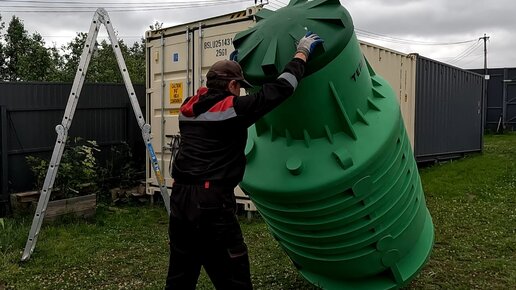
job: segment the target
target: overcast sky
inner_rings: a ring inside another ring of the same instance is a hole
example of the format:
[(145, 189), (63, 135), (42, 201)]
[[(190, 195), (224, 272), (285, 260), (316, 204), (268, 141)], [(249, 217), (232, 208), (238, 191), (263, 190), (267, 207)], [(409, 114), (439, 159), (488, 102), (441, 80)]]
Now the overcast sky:
[[(483, 41), (478, 39), (485, 34), (490, 37), (488, 43), (488, 67), (516, 67), (516, 0), (510, 0), (353, 0), (339, 0), (352, 16), (359, 39), (406, 53), (416, 53), (464, 68), (483, 68)], [(140, 39), (152, 23), (161, 22), (167, 27), (241, 10), (254, 4), (254, 0), (76, 0), (69, 1), (57, 0), (0, 0), (0, 13), (4, 22), (8, 23), (13, 14), (22, 19), (27, 31), (41, 33), (48, 46), (55, 42), (58, 47), (68, 42), (79, 32), (87, 32), (95, 7), (104, 7), (109, 12), (114, 28), (127, 44), (131, 44)], [(275, 10), (286, 5), (289, 0), (270, 0), (266, 8)]]

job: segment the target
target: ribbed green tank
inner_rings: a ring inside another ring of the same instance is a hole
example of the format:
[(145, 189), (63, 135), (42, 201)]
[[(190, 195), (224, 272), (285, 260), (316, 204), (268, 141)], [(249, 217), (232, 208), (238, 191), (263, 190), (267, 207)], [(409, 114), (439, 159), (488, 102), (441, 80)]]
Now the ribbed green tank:
[(418, 170), (404, 126), (395, 94), (387, 82), (375, 73), (361, 52), (350, 16), (337, 0), (293, 1), (289, 5), (275, 12), (264, 10), (257, 14), (258, 22), (254, 27), (237, 35), (234, 44), (239, 53), (238, 58), (248, 80), (258, 86), (278, 75), (294, 54), (296, 47), (295, 42), (308, 31), (314, 31), (326, 41), (312, 56), (307, 67), (307, 72), (293, 96), (250, 128), (246, 150), (247, 168), (241, 187), (249, 194), (274, 236), (303, 276), (312, 283), (324, 289), (388, 289), (401, 287), (417, 274), (429, 257), (434, 238), (432, 221), (426, 206)]

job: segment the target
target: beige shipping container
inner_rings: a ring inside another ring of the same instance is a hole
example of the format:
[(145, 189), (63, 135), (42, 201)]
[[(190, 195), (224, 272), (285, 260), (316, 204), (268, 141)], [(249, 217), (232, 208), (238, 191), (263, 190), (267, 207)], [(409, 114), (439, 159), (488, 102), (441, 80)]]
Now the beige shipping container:
[(397, 96), (406, 129), (411, 143), (412, 149), (414, 149), (415, 123), (415, 105), (416, 83), (416, 71), (417, 55), (406, 54), (365, 42), (360, 40), (361, 50), (368, 61), (377, 74), (381, 76), (391, 85)]
[[(147, 31), (146, 36), (146, 120), (151, 126), (152, 142), (166, 185), (170, 189), (172, 185), (170, 170), (171, 153), (170, 146), (173, 136), (179, 134), (178, 117), (179, 107), (186, 98), (194, 94), (200, 87), (205, 85), (205, 75), (212, 64), (218, 60), (227, 59), (233, 50), (233, 39), (236, 33), (247, 29), (255, 23), (255, 14), (261, 9), (262, 5), (257, 5), (241, 11), (199, 21), (153, 31)], [(155, 176), (149, 161), (146, 167), (146, 183), (147, 193), (151, 195), (160, 191)], [(255, 210), (254, 206), (243, 192), (238, 187), (235, 193), (239, 203), (244, 205), (246, 210)]]
[[(152, 143), (168, 188), (172, 187), (172, 179), (170, 173), (171, 152), (170, 147), (173, 136), (178, 134), (178, 110), (184, 99), (194, 94), (199, 87), (205, 85), (205, 76), (210, 66), (218, 60), (227, 59), (234, 49), (232, 41), (235, 35), (239, 32), (247, 29), (255, 24), (255, 14), (263, 7), (259, 5), (245, 10), (199, 21), (153, 31), (147, 31), (146, 36), (146, 61), (147, 65), (146, 108), (146, 119), (152, 127)], [(416, 57), (398, 52), (361, 41), (361, 49), (375, 71), (389, 82), (397, 94), (405, 124), (412, 146), (414, 142), (414, 130)], [(160, 191), (153, 171), (148, 161), (146, 172), (147, 193), (152, 195)], [(257, 210), (247, 196), (237, 187), (235, 193), (238, 203), (243, 205), (246, 210), (250, 211)]]

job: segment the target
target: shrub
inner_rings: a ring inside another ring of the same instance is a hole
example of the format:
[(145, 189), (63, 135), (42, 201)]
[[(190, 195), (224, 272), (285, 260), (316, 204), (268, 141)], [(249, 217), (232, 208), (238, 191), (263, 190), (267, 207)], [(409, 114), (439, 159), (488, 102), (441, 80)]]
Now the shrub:
[[(77, 137), (68, 139), (61, 160), (54, 183), (53, 190), (52, 199), (67, 198), (91, 193), (98, 191), (97, 181), (99, 169), (97, 165), (97, 161), (94, 153), (100, 151), (96, 141), (87, 140)], [(39, 157), (27, 156), (26, 160), (36, 179), (35, 185), (38, 190), (43, 187), (48, 168), (50, 162)]]

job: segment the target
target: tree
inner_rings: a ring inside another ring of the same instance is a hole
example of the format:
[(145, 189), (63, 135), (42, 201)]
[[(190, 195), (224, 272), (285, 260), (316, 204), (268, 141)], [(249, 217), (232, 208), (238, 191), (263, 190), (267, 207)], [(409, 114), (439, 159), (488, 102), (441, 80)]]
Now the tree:
[(60, 53), (59, 49), (55, 45), (49, 48), (48, 49), (49, 53), (51, 62), (49, 70), (49, 74), (46, 80), (46, 81), (53, 82), (64, 82), (64, 70), (65, 64), (63, 56)]
[[(123, 81), (118, 64), (110, 43), (103, 39), (98, 46), (87, 75), (87, 80), (91, 82), (107, 82), (122, 83)], [(120, 41), (119, 46), (123, 54), (126, 49), (125, 43), (121, 42)]]
[(38, 33), (34, 33), (31, 37), (27, 38), (24, 52), (19, 55), (18, 68), (18, 79), (24, 81), (49, 81), (51, 78), (51, 72), (55, 71), (49, 51), (45, 46), (43, 39)]
[(87, 37), (87, 33), (77, 33), (76, 37), (70, 42), (66, 45), (61, 48), (63, 52), (63, 63), (61, 81), (66, 82), (72, 82), (75, 76), (76, 71), (79, 64), (80, 59)]
[[(0, 81), (6, 80), (5, 79), (5, 73), (6, 67), (5, 58), (5, 48), (3, 42), (0, 41)], [(5, 24), (2, 20), (2, 16), (0, 14), (0, 38), (3, 34), (3, 29), (5, 28)]]
[(7, 80), (11, 81), (15, 81), (19, 80), (19, 60), (20, 56), (23, 52), (23, 50), (27, 43), (27, 35), (25, 30), (23, 24), (20, 19), (15, 16), (13, 16), (7, 30), (7, 33), (4, 37), (6, 43), (4, 52), (5, 56), (6, 67), (5, 76)]
[(145, 40), (142, 38), (140, 43), (136, 42), (133, 45), (129, 50), (126, 57), (126, 62), (127, 68), (133, 82), (138, 83), (145, 84), (146, 67), (145, 64)]
[[(114, 53), (111, 44), (107, 40), (103, 40), (95, 45), (95, 51), (90, 62), (86, 77), (86, 82), (122, 83), (123, 79)], [(130, 49), (123, 40), (118, 40), (120, 49), (124, 58), (128, 72), (133, 83), (145, 83), (145, 46), (142, 38), (142, 44), (135, 42)], [(86, 33), (80, 33), (61, 50), (65, 51), (64, 58), (64, 65), (63, 80), (69, 82), (73, 80), (85, 43), (87, 35)]]
[[(0, 35), (5, 41), (0, 43), (0, 80), (13, 81), (39, 81), (62, 82), (73, 82), (87, 37), (87, 33), (78, 33), (74, 39), (59, 49), (55, 46), (47, 48), (43, 39), (39, 33), (28, 34), (20, 18), (13, 16), (8, 26), (6, 34), (2, 33), (5, 26), (0, 15)], [(104, 40), (94, 45), (95, 50), (90, 62), (86, 78), (87, 82), (123, 83), (123, 79), (110, 43)], [(119, 45), (130, 76), (133, 83), (145, 83), (145, 47), (144, 38), (140, 42), (136, 42), (129, 48), (123, 40), (119, 40)]]
[(4, 56), (4, 68), (3, 79), (10, 81), (44, 81), (48, 80), (50, 72), (54, 69), (51, 68), (52, 63), (51, 56), (45, 45), (44, 41), (40, 34), (35, 33), (30, 37), (25, 29), (22, 21), (18, 17), (13, 16), (10, 22), (6, 33), (4, 37), (5, 41)]
[(155, 23), (150, 25), (149, 26), (150, 29), (153, 30), (159, 30), (163, 28), (163, 22), (155, 21)]

